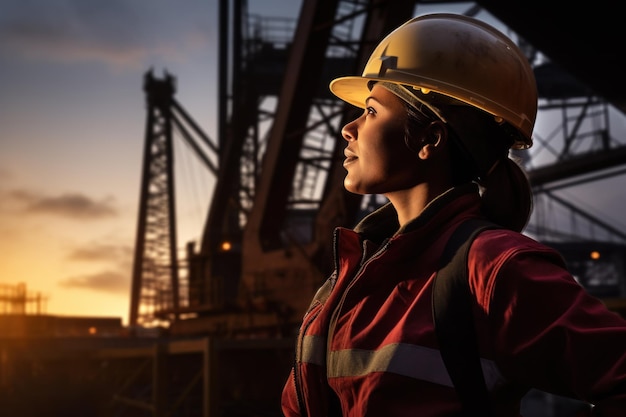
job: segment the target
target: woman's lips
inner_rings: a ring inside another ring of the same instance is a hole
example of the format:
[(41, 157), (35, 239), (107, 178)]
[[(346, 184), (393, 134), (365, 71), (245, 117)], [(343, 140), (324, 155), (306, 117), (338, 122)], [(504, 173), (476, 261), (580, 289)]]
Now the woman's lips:
[(343, 163), (343, 166), (345, 166), (357, 160), (358, 158), (355, 154), (347, 150), (344, 151), (345, 159)]

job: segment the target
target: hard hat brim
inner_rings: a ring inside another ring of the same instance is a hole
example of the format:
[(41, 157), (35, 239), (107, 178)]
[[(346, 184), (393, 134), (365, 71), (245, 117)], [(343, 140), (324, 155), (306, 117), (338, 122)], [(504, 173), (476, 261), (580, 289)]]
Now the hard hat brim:
[[(371, 93), (370, 86), (372, 82), (378, 82), (393, 83), (406, 85), (403, 83), (385, 78), (358, 76), (345, 76), (336, 78), (330, 82), (329, 89), (338, 98), (350, 104), (360, 108), (365, 108), (365, 102)], [(448, 95), (436, 90), (432, 90), (437, 94), (428, 93), (433, 97), (436, 95), (441, 100), (445, 102), (449, 100), (463, 103), (478, 108), (491, 114), (494, 114), (486, 108), (482, 108), (474, 103), (469, 103), (464, 100), (462, 95), (455, 97)], [(515, 149), (526, 149), (532, 146), (532, 138), (520, 134), (513, 147)], [(420, 99), (420, 93), (415, 94), (416, 99), (432, 110), (433, 106), (436, 108), (436, 103), (432, 103), (428, 100)], [(445, 118), (441, 116), (437, 109), (433, 112), (438, 115), (445, 122)], [(413, 85), (414, 88), (419, 89), (422, 87)], [(412, 83), (405, 83), (412, 86)]]
[(368, 85), (370, 81), (386, 81), (382, 79), (377, 80), (358, 76), (345, 76), (347, 77), (342, 77), (332, 80), (329, 87), (331, 92), (340, 99), (359, 108), (365, 108), (365, 100), (370, 94), (370, 90)]

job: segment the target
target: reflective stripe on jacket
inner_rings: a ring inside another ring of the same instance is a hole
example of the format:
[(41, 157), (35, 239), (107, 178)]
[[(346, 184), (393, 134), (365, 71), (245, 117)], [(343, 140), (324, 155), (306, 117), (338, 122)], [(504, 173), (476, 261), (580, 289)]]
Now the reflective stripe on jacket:
[[(460, 406), (439, 352), (431, 313), (431, 285), (440, 256), (451, 232), (466, 219), (480, 216), (480, 198), (475, 186), (453, 189), (433, 201), (420, 216), (399, 230), (393, 206), (387, 205), (369, 215), (353, 230), (338, 228), (335, 233), (335, 271), (316, 295), (301, 325), (294, 369), (284, 388), (282, 404), (285, 416), (327, 417), (406, 416), (434, 417), (459, 416)], [(497, 416), (518, 416), (520, 400), (530, 386), (590, 401), (626, 401), (623, 384), (626, 379), (626, 323), (585, 292), (567, 271), (559, 253), (521, 234), (499, 229), (485, 231), (475, 240), (470, 251), (468, 263), (470, 286), (476, 300), (474, 312), (483, 369)], [(593, 355), (598, 345), (611, 343), (615, 348), (606, 348), (600, 358)]]

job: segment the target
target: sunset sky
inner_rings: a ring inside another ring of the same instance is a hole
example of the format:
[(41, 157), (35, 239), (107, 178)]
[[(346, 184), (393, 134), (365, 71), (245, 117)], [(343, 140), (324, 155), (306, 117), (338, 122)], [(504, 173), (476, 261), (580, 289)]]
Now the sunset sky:
[[(41, 293), (46, 299), (45, 313), (57, 315), (121, 317), (126, 322), (128, 314), (133, 251), (136, 230), (145, 122), (144, 94), (142, 90), (144, 73), (152, 67), (157, 78), (166, 70), (178, 80), (176, 98), (211, 138), (215, 138), (218, 16), (217, 0), (161, 0), (139, 1), (117, 0), (0, 0), (0, 300), (2, 286), (25, 283), (31, 294)], [(180, 230), (179, 245), (200, 236), (206, 213), (210, 176), (192, 173), (184, 192), (197, 197), (197, 203), (189, 203), (178, 214), (187, 220)], [(299, 1), (251, 0), (250, 12), (274, 17), (297, 16)], [(593, 198), (610, 207), (624, 207), (624, 193), (608, 195), (599, 192)], [(621, 217), (617, 209), (607, 209), (607, 218)]]
[[(93, 0), (0, 0), (0, 286), (25, 283), (31, 294), (39, 293), (48, 299), (44, 309), (48, 314), (121, 317), (126, 321), (128, 315), (132, 258), (136, 230), (145, 120), (143, 76), (151, 67), (159, 79), (167, 69), (177, 80), (176, 98), (211, 138), (215, 138), (218, 13), (216, 0), (97, 1)], [(297, 15), (298, 2), (264, 1), (251, 2), (250, 12), (261, 6), (273, 16)], [(193, 213), (199, 224), (192, 230), (181, 230), (180, 244), (201, 233), (206, 207), (195, 207)]]

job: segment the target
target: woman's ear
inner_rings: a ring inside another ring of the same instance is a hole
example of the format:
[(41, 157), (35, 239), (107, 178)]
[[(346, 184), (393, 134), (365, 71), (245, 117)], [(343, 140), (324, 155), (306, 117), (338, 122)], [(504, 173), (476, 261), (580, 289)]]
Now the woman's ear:
[(442, 153), (447, 144), (448, 134), (447, 126), (441, 121), (433, 121), (424, 129), (419, 148), (418, 155), (419, 159), (431, 159), (436, 157)]

